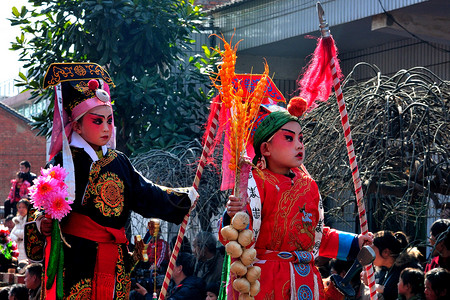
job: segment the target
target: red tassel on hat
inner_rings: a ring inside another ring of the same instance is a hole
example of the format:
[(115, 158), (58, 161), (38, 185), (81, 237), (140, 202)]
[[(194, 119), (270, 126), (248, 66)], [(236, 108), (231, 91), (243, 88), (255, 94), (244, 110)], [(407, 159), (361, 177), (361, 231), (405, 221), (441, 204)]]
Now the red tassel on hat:
[(333, 39), (331, 36), (326, 38), (319, 38), (318, 41), (317, 46), (314, 52), (311, 60), (303, 73), (302, 77), (298, 82), (300, 91), (300, 96), (306, 101), (308, 110), (317, 106), (316, 101), (327, 101), (330, 95), (333, 84), (332, 74), (329, 65), (332, 57), (334, 60), (338, 77), (341, 80), (342, 74), (337, 57), (337, 49)]
[(300, 97), (293, 97), (289, 102), (288, 106), (287, 107), (288, 111), (291, 115), (299, 117), (303, 115), (307, 108), (307, 104), (306, 100)]
[(91, 79), (88, 83), (88, 85), (89, 89), (94, 91), (98, 89), (99, 85), (99, 82), (97, 80), (93, 79)]

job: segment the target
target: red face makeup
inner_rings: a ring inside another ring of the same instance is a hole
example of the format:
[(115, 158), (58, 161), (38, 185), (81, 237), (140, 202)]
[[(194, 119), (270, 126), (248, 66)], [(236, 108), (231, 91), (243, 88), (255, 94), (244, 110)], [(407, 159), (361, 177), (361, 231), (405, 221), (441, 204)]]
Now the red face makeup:
[(109, 141), (111, 137), (113, 128), (112, 110), (110, 106), (97, 106), (86, 113), (78, 122), (74, 123), (74, 129), (96, 152)]
[(271, 139), (262, 145), (261, 152), (265, 157), (267, 162), (267, 168), (273, 172), (281, 174), (288, 174), (291, 168), (300, 167), (303, 162), (304, 156), (303, 136), (300, 125), (296, 122), (293, 121), (286, 124), (277, 131)]

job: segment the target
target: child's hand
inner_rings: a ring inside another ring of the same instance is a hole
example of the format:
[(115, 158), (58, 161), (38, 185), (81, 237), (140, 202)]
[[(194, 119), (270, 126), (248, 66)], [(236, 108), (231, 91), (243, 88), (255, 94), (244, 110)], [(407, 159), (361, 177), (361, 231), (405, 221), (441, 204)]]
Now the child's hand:
[(371, 245), (373, 243), (373, 239), (374, 237), (373, 233), (369, 232), (368, 233), (364, 235), (360, 234), (358, 236), (359, 247), (361, 248), (366, 245)]
[(242, 200), (237, 197), (236, 197), (233, 195), (230, 196), (226, 206), (227, 214), (231, 217), (229, 218), (233, 218), (236, 213), (243, 210), (245, 207), (246, 203), (242, 203)]

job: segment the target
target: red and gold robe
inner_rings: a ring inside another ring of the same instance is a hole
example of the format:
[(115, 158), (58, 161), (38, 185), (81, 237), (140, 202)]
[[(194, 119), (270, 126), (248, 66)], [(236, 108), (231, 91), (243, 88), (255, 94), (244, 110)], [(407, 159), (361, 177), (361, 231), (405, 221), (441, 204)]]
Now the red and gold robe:
[[(290, 299), (323, 299), (323, 286), (319, 271), (314, 265), (314, 259), (318, 255), (331, 258), (337, 258), (346, 260), (349, 256), (355, 256), (359, 249), (356, 235), (338, 231), (323, 226), (323, 209), (317, 185), (313, 179), (302, 169), (293, 169), (290, 177), (274, 173), (265, 168), (263, 179), (253, 170), (253, 174), (261, 202), (261, 225), (256, 243), (253, 245), (257, 251), (257, 261), (255, 265), (261, 267), (261, 290), (255, 299), (273, 300)], [(251, 216), (260, 212), (247, 206), (247, 210)], [(226, 225), (228, 217), (225, 213), (222, 224)]]

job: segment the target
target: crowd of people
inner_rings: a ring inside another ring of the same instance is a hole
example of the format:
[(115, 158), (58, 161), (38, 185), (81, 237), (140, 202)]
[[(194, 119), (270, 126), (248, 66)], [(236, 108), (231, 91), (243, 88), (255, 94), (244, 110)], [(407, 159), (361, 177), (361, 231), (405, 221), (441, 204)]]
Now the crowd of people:
[[(447, 285), (450, 280), (450, 269), (448, 263), (450, 255), (450, 219), (437, 219), (430, 228), (429, 244), (432, 248), (431, 257), (427, 260), (416, 247), (411, 247), (407, 237), (403, 232), (382, 231), (376, 232), (371, 246), (375, 253), (373, 264), (375, 268), (376, 288), (378, 299), (421, 300), (450, 299), (450, 290)], [(219, 243), (215, 235), (209, 232), (199, 232), (191, 243), (184, 237), (172, 276), (172, 280), (167, 293), (167, 299), (202, 299), (211, 300), (218, 298), (221, 280), (221, 274), (225, 252), (224, 247)], [(135, 273), (143, 269), (147, 270), (146, 276), (138, 279), (135, 288), (130, 295), (130, 299), (152, 299), (153, 293), (159, 294), (175, 242), (176, 236), (168, 243), (158, 234), (158, 240), (149, 240), (147, 251), (149, 259), (146, 263), (139, 263), (136, 268)], [(346, 297), (335, 288), (330, 291), (326, 290), (324, 299), (334, 300), (345, 299), (370, 299), (370, 292), (365, 271), (360, 271), (351, 278), (351, 284), (356, 293), (354, 297)], [(330, 275), (337, 274), (343, 278), (352, 266), (352, 262), (338, 259), (317, 259), (316, 264), (326, 285)], [(170, 252), (159, 251), (167, 248)]]

